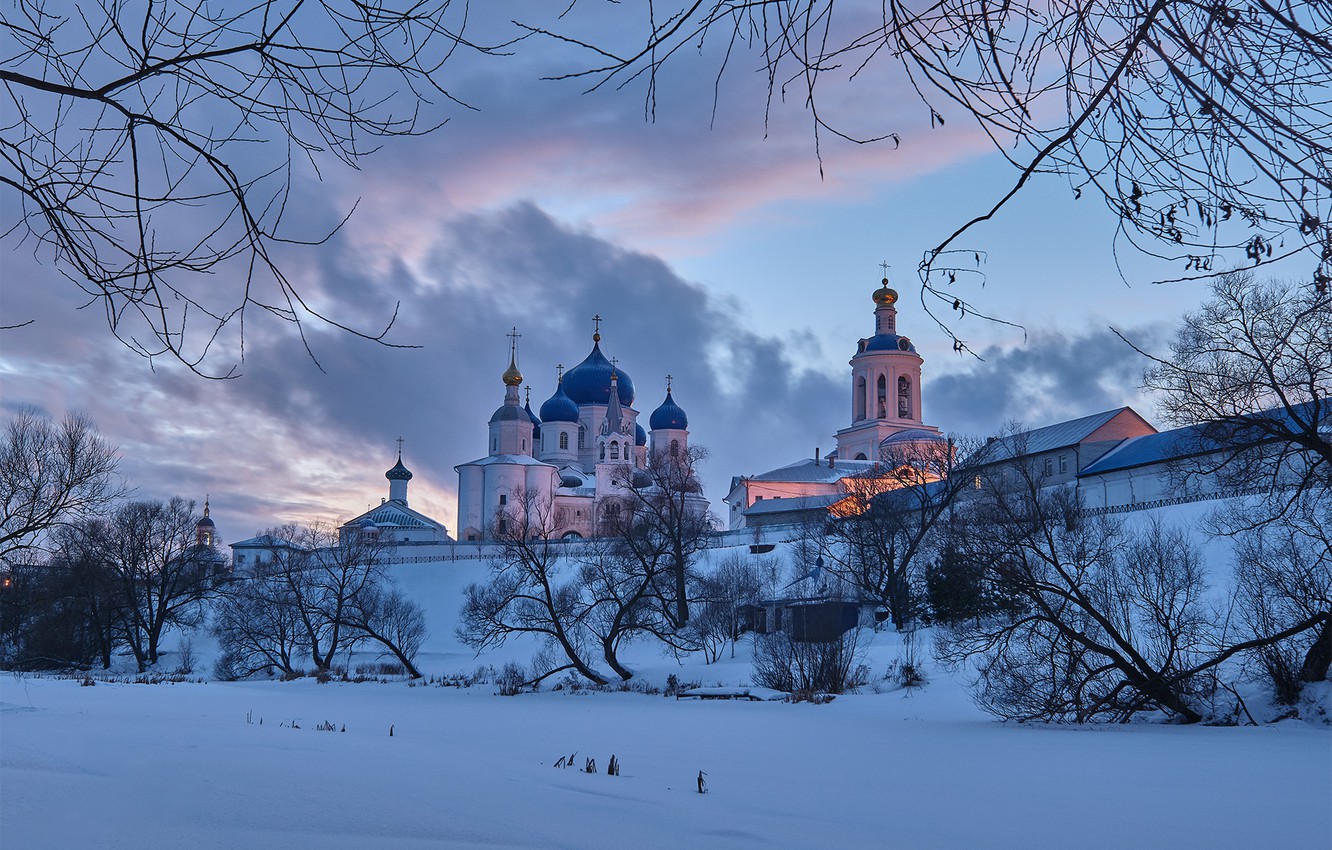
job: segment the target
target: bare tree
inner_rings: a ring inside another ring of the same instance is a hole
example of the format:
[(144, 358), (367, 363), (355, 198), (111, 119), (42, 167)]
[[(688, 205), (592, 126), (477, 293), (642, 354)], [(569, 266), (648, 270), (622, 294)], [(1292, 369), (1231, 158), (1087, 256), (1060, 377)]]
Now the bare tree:
[(91, 420), (79, 414), (67, 414), (58, 424), (33, 408), (22, 408), (7, 422), (0, 452), (0, 558), (10, 558), (42, 547), (44, 536), (57, 528), (69, 526), (97, 515), (123, 492), (116, 473), (118, 460), (116, 451), (98, 432)]
[(394, 589), (385, 568), (393, 547), (380, 540), (375, 532), (348, 526), (338, 529), (322, 524), (282, 526), (265, 532), (266, 548), (222, 587), (213, 627), (223, 652), (218, 671), (227, 678), (241, 678), (274, 668), (292, 676), (300, 674), (299, 658), (309, 658), (318, 674), (332, 671), (337, 654), (368, 642), (378, 645), (398, 659), (412, 679), (422, 676), (414, 661), (427, 632), (421, 608)]
[(916, 614), (912, 586), (918, 583), (922, 557), (931, 553), (930, 540), (938, 525), (948, 515), (959, 493), (972, 484), (970, 474), (959, 458), (971, 457), (973, 446), (948, 441), (909, 443), (887, 449), (872, 470), (842, 479), (847, 498), (833, 506), (834, 520), (826, 548), (826, 568), (864, 595), (886, 606), (897, 630), (905, 629)]
[[(1212, 513), (1212, 529), (1224, 535), (1239, 535), (1239, 590), (1255, 636), (1321, 611), (1324, 619), (1298, 668), (1303, 682), (1325, 679), (1332, 659), (1332, 609), (1323, 586), (1332, 556), (1332, 517), (1327, 506), (1332, 500), (1332, 344), (1332, 295), (1277, 281), (1259, 282), (1246, 272), (1218, 278), (1207, 303), (1184, 317), (1167, 357), (1154, 357), (1145, 375), (1145, 386), (1153, 391), (1165, 416), (1175, 424), (1190, 426), (1188, 444), (1175, 447), (1184, 457), (1172, 470), (1183, 487), (1200, 481), (1232, 493), (1259, 492), (1259, 496), (1234, 501)], [(1276, 678), (1273, 684), (1288, 697), (1289, 686)], [(1270, 560), (1255, 562), (1257, 552), (1270, 552)]]
[(363, 588), (344, 615), (344, 624), (362, 633), (368, 641), (378, 644), (401, 663), (409, 676), (414, 679), (422, 678), (422, 674), (415, 664), (415, 658), (428, 633), (423, 612), (420, 606), (395, 589), (387, 588), (377, 582)]
[(498, 556), (491, 561), (488, 580), (468, 585), (457, 631), (459, 640), (478, 651), (503, 645), (513, 635), (532, 635), (543, 642), (542, 663), (534, 663), (533, 678), (534, 682), (571, 668), (590, 681), (603, 686), (610, 679), (588, 661), (591, 636), (586, 622), (592, 611), (584, 595), (584, 586), (575, 563), (569, 557), (569, 544), (550, 539), (557, 527), (552, 501), (528, 490), (511, 495), (510, 504), (495, 517), (492, 536), (501, 548)]
[(1325, 680), (1332, 662), (1332, 506), (1324, 499), (1307, 499), (1278, 520), (1239, 533), (1236, 539), (1237, 606), (1250, 635), (1257, 636), (1279, 633), (1311, 619), (1320, 624), (1287, 640), (1266, 645), (1256, 652), (1258, 661), (1273, 686), (1278, 703), (1296, 703), (1304, 683)]
[[(212, 630), (217, 639), (221, 652), (215, 673), (222, 679), (238, 679), (277, 669), (286, 678), (300, 675), (299, 661), (308, 651), (307, 621), (302, 618), (297, 596), (285, 571), (292, 566), (292, 559), (259, 554), (250, 562), (237, 569), (230, 580), (219, 586), (212, 621)], [(275, 553), (286, 547), (297, 548), (292, 543), (271, 538), (272, 546), (268, 552)]]
[[(442, 85), (442, 66), (459, 49), (488, 52), (463, 37), (468, 9), (449, 0), (411, 0), (394, 8), (364, 0), (260, 0), (234, 7), (196, 0), (150, 0), (130, 5), (113, 0), (80, 0), (76, 3), (17, 0), (0, 16), (5, 58), (0, 73), (9, 105), (0, 135), (0, 184), (13, 191), (5, 206), (19, 214), (4, 229), (24, 231), (57, 268), (104, 310), (109, 328), (128, 348), (146, 357), (168, 356), (212, 377), (235, 375), (235, 365), (213, 371), (210, 355), (242, 359), (245, 322), (257, 313), (294, 323), (305, 340), (302, 323), (311, 318), (351, 331), (311, 301), (283, 271), (278, 256), (283, 245), (321, 243), (329, 232), (300, 233), (289, 227), (293, 172), (304, 159), (317, 174), (332, 160), (353, 167), (386, 138), (424, 134), (444, 123), (440, 105), (461, 106)], [(355, 334), (385, 343), (387, 329)]]
[(1261, 283), (1245, 272), (1220, 277), (1212, 286), (1212, 297), (1197, 310), (1184, 316), (1167, 358), (1148, 355), (1153, 363), (1144, 376), (1145, 388), (1152, 391), (1164, 416), (1173, 424), (1194, 426), (1193, 445), (1179, 447), (1194, 457), (1177, 469), (1187, 477), (1198, 475), (1234, 489), (1260, 488), (1267, 491), (1276, 510), (1251, 513), (1249, 525), (1268, 521), (1307, 496), (1332, 498), (1332, 345), (1332, 294), (1315, 293), (1298, 286), (1271, 281)]
[(775, 561), (770, 565), (768, 576), (760, 565), (739, 552), (731, 551), (713, 569), (699, 577), (701, 611), (691, 619), (686, 631), (688, 638), (703, 650), (707, 664), (719, 659), (726, 644), (730, 644), (732, 658), (744, 623), (743, 609), (754, 604), (776, 584)]
[(660, 449), (650, 455), (645, 470), (636, 470), (627, 465), (618, 471), (613, 481), (625, 495), (627, 514), (613, 531), (622, 554), (637, 564), (639, 571), (646, 576), (666, 578), (667, 582), (656, 582), (662, 614), (672, 629), (682, 628), (689, 620), (691, 564), (715, 525), (698, 476), (700, 466), (707, 457), (707, 450), (699, 445), (679, 450)]
[(219, 556), (212, 548), (195, 546), (196, 517), (193, 503), (175, 496), (169, 501), (140, 501), (125, 503), (112, 514), (95, 533), (100, 556), (114, 570), (123, 607), (122, 633), (141, 671), (158, 662), (160, 638), (170, 626), (191, 627), (201, 623), (201, 604), (211, 590), (220, 565)]
[(777, 690), (808, 695), (828, 693), (839, 694), (855, 685), (854, 676), (862, 655), (859, 639), (859, 630), (854, 628), (830, 640), (800, 640), (785, 632), (755, 635), (754, 670), (754, 684)]
[[(960, 117), (974, 121), (1017, 172), (1013, 186), (926, 252), (920, 269), (927, 290), (957, 311), (977, 312), (947, 285), (966, 267), (954, 261), (959, 237), (995, 215), (1039, 173), (1062, 174), (1076, 197), (1098, 195), (1119, 222), (1116, 234), (1142, 252), (1176, 262), (1184, 276), (1207, 276), (1233, 265), (1258, 265), (1293, 255), (1304, 256), (1319, 292), (1332, 280), (1332, 38), (1332, 8), (1325, 3), (1273, 3), (1263, 0), (1205, 3), (1129, 0), (1088, 3), (989, 3), (972, 0), (888, 1), (872, 9), (825, 0), (709, 0), (665, 3), (653, 1), (643, 34), (616, 45), (557, 29), (529, 28), (591, 50), (590, 64), (560, 77), (588, 79), (592, 88), (642, 83), (653, 116), (658, 74), (690, 53), (722, 57), (719, 76), (748, 51), (767, 77), (769, 108), (790, 98), (805, 107), (813, 128), (816, 153), (826, 133), (856, 143), (915, 143), (882, 121), (873, 99), (891, 100), (899, 85), (915, 90), (932, 127)], [(838, 117), (828, 101), (855, 103), (854, 118)]]
[(976, 698), (983, 707), (1002, 718), (1085, 721), (1104, 719), (1123, 721), (1142, 711), (1160, 710), (1187, 723), (1201, 721), (1210, 684), (1206, 676), (1229, 659), (1316, 628), (1320, 620), (1308, 617), (1278, 632), (1226, 645), (1215, 625), (1219, 617), (1206, 606), (1204, 572), (1198, 551), (1183, 532), (1156, 524), (1136, 536), (1107, 515), (1085, 515), (1074, 489), (1047, 486), (1035, 469), (1019, 459), (1000, 474), (987, 475), (983, 494), (967, 503), (971, 556), (987, 562), (1015, 604), (988, 617), (957, 624), (942, 632), (936, 648), (942, 661), (953, 665), (975, 662), (980, 673)]

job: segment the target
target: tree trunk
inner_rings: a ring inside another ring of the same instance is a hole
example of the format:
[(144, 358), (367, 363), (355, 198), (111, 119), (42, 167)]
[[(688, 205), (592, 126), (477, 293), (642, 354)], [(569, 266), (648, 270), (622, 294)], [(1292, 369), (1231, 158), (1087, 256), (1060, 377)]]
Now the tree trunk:
[(613, 640), (609, 639), (602, 640), (603, 648), (603, 656), (607, 663), (612, 669), (622, 680), (627, 681), (633, 677), (633, 672), (625, 667), (619, 662)]
[(1323, 624), (1314, 643), (1306, 655), (1301, 672), (1301, 679), (1306, 682), (1314, 682), (1321, 681), (1327, 678), (1329, 668), (1332, 664), (1332, 612), (1324, 616)]

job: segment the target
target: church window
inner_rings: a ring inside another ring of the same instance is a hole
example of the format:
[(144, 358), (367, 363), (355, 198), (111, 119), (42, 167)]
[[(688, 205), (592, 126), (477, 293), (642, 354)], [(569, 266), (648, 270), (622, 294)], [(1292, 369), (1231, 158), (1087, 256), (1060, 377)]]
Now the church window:
[(618, 442), (612, 441), (610, 444), (610, 459), (615, 460), (619, 460), (619, 446)]
[(497, 438), (492, 438), (492, 442), (491, 449), (492, 451), (496, 451), (498, 442)]
[(559, 448), (562, 450), (567, 450), (569, 445), (568, 434), (565, 432), (561, 432), (559, 436)]
[(526, 452), (526, 442), (525, 438), (521, 440), (521, 449)]
[(679, 443), (678, 439), (672, 439), (670, 443), (670, 454), (673, 456), (677, 456), (679, 453)]
[(877, 382), (877, 398), (878, 404), (877, 411), (877, 418), (882, 419), (887, 418), (886, 409), (886, 376), (880, 375)]
[(502, 494), (498, 496), (499, 502), (499, 506), (503, 506), (507, 504), (507, 495)]
[(898, 378), (898, 414), (899, 418), (912, 418), (911, 401), (911, 382), (907, 377), (903, 376)]
[(497, 533), (500, 535), (504, 535), (507, 531), (507, 523), (505, 519), (502, 518), (497, 521)]
[(578, 433), (578, 440), (577, 445), (579, 449), (585, 448), (585, 427), (580, 423)]
[(867, 460), (865, 453), (861, 452), (856, 455), (855, 460)]
[(606, 451), (606, 447), (604, 443), (600, 445), (599, 460), (605, 460)]
[(864, 375), (857, 379), (853, 402), (854, 404), (854, 421), (863, 421), (866, 417), (867, 397), (867, 385)]

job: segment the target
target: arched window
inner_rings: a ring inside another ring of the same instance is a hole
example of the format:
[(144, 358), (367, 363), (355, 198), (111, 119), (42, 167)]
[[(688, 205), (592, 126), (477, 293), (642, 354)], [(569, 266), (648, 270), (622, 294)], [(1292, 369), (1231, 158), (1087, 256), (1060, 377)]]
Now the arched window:
[(604, 443), (600, 445), (599, 458), (601, 460), (605, 460), (606, 452), (606, 447)]
[(880, 375), (877, 382), (877, 399), (878, 403), (877, 410), (877, 418), (882, 419), (887, 418), (886, 393), (886, 376)]
[(578, 434), (578, 448), (581, 449), (585, 448), (585, 427), (580, 423)]
[(898, 380), (898, 417), (907, 419), (912, 418), (911, 401), (911, 382), (907, 377), (901, 376)]
[(672, 439), (670, 443), (670, 454), (673, 456), (677, 456), (679, 453), (679, 443), (678, 439)]
[(614, 441), (610, 442), (610, 459), (615, 460), (619, 460), (619, 443)]
[(867, 460), (866, 455), (862, 452), (856, 454), (855, 460)]
[(854, 421), (860, 421), (866, 419), (866, 406), (867, 384), (864, 375), (857, 379), (853, 400), (854, 408)]
[(561, 432), (559, 435), (559, 450), (567, 450), (569, 445), (568, 434), (567, 432)]

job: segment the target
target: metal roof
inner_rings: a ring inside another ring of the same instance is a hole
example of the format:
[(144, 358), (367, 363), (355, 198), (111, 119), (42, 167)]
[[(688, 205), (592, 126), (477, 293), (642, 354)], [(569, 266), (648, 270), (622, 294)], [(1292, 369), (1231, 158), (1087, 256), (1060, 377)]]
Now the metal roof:
[[(1159, 463), (1210, 453), (1233, 445), (1233, 437), (1239, 437), (1246, 428), (1245, 419), (1256, 423), (1264, 419), (1289, 419), (1291, 414), (1283, 407), (1260, 412), (1250, 417), (1225, 423), (1220, 426), (1229, 429), (1225, 443), (1216, 438), (1217, 422), (1203, 423), (1128, 439), (1080, 472), (1079, 477)], [(1305, 418), (1319, 413), (1312, 401), (1293, 406), (1295, 415)], [(1250, 438), (1256, 443), (1268, 437), (1261, 424), (1254, 424)], [(1332, 416), (1332, 401), (1322, 400), (1321, 416), (1325, 419)]]
[(847, 476), (868, 470), (875, 464), (871, 461), (859, 461), (837, 460), (834, 466), (830, 467), (826, 462), (816, 461), (811, 458), (806, 458), (789, 465), (748, 477), (748, 481), (813, 482), (834, 483)]
[(1031, 455), (1077, 445), (1125, 410), (1137, 414), (1128, 407), (1122, 407), (1079, 418), (993, 439), (980, 449), (968, 460), (972, 463), (988, 463), (1009, 460), (1018, 455)]

